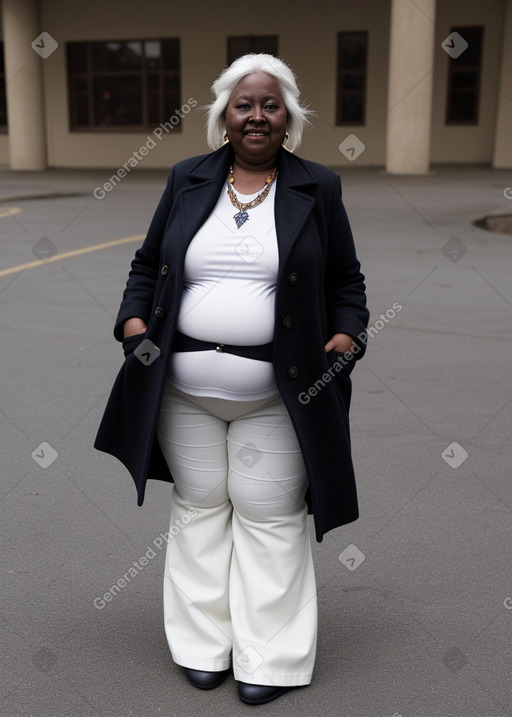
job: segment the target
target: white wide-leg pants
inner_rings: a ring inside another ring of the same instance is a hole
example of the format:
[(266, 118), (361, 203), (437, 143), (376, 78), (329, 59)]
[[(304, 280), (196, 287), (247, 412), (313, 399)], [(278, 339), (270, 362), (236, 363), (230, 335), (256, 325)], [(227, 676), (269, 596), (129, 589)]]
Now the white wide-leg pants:
[(222, 671), (233, 665), (235, 680), (254, 684), (288, 686), (310, 684), (316, 652), (317, 620), (316, 587), (304, 499), (308, 481), (302, 456), (290, 417), (279, 395), (266, 400), (246, 402), (191, 396), (166, 383), (156, 436), (175, 480), (172, 492), (170, 534), (167, 548), (164, 587), (164, 615), (166, 635), (174, 661), (183, 666), (204, 671)]

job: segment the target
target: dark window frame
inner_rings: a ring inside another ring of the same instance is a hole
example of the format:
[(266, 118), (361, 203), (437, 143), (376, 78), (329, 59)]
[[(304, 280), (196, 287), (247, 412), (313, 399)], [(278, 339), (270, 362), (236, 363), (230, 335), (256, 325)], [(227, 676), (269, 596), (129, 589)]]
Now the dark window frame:
[[(464, 63), (464, 52), (457, 58), (449, 58), (445, 122), (445, 126), (479, 126), (479, 121), (482, 67), (483, 59), (484, 25), (472, 25), (470, 26), (460, 26), (452, 27), (450, 32), (457, 32), (465, 39), (464, 33), (478, 31), (479, 37), (479, 55), (477, 63)], [(473, 106), (473, 117), (469, 119), (453, 118), (454, 107), (457, 97), (470, 94), (474, 95)], [(457, 74), (460, 77), (464, 75), (468, 77), (473, 75), (475, 80), (474, 87), (454, 87), (454, 78)]]
[[(279, 35), (241, 35), (239, 36), (227, 36), (227, 65), (229, 66), (232, 62), (243, 54), (252, 53), (259, 53), (264, 52), (267, 54), (271, 54), (278, 57)], [(233, 45), (236, 43), (245, 43), (246, 49), (240, 53), (234, 50)], [(266, 44), (275, 46), (270, 52), (268, 47), (261, 47)]]
[[(181, 45), (180, 38), (133, 38), (81, 41), (71, 41), (66, 43), (66, 61), (68, 92), (68, 120), (70, 132), (91, 133), (130, 133), (151, 131), (161, 123), (167, 122), (181, 107)], [(95, 124), (94, 80), (98, 78), (141, 77), (141, 107), (142, 123), (102, 125)], [(121, 43), (126, 46), (130, 43), (140, 43), (142, 47), (141, 64), (140, 68), (131, 68), (120, 70), (99, 70), (93, 68), (93, 46), (116, 44)], [(165, 69), (163, 65), (164, 47), (160, 46), (160, 65), (158, 69), (148, 69), (145, 43), (153, 43), (177, 42), (178, 66), (176, 70)], [(160, 119), (156, 123), (150, 119), (148, 76), (158, 77), (158, 98)], [(71, 72), (69, 56), (70, 47), (80, 45), (86, 47), (86, 71)], [(177, 86), (176, 92), (177, 98), (173, 104), (173, 111), (165, 113), (165, 79), (173, 78)], [(88, 114), (88, 124), (79, 124), (78, 113), (78, 99), (80, 94), (87, 98)], [(181, 132), (182, 118), (180, 114), (176, 114), (179, 120), (173, 127), (173, 133)], [(80, 93), (77, 86), (81, 79), (86, 81), (87, 89)]]
[[(369, 32), (366, 30), (358, 31), (341, 31), (337, 33), (336, 103), (336, 126), (366, 126), (367, 102), (368, 54), (369, 38)], [(364, 37), (364, 65), (360, 68), (343, 67), (343, 39), (347, 37), (353, 37), (358, 35)], [(360, 97), (362, 106), (361, 119), (358, 121), (348, 120), (343, 117), (344, 97)], [(349, 90), (343, 89), (344, 78), (351, 75), (354, 76), (362, 76), (362, 89), (357, 89)]]

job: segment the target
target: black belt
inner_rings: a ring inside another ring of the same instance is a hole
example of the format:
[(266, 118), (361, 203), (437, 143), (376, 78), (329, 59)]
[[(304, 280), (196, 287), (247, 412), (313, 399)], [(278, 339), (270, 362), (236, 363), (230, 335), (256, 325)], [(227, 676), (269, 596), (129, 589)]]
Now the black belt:
[(241, 346), (209, 342), (196, 339), (183, 334), (176, 330), (172, 347), (173, 351), (183, 352), (190, 351), (200, 351), (213, 350), (232, 354), (246, 358), (270, 362), (273, 360), (273, 342), (262, 345), (252, 346)]

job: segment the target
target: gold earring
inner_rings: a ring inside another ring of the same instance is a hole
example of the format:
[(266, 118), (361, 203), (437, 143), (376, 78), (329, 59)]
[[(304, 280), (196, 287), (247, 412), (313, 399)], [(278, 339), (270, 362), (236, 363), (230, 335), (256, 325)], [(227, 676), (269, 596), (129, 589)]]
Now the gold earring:
[(229, 138), (227, 132), (224, 132), (223, 139), (223, 144), (225, 144), (229, 142)]
[(289, 133), (287, 132), (285, 132), (284, 138), (282, 143), (282, 147), (287, 150), (287, 151), (292, 152), (286, 145), (289, 139)]

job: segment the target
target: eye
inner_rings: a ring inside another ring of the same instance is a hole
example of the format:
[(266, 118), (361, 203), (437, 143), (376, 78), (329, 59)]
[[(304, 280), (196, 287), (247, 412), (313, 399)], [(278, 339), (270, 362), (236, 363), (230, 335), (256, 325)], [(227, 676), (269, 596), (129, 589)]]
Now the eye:
[(236, 105), (236, 109), (245, 110), (250, 108), (250, 105), (247, 103), (241, 103)]
[(265, 105), (265, 109), (273, 111), (278, 109), (278, 105), (273, 103), (269, 103)]

